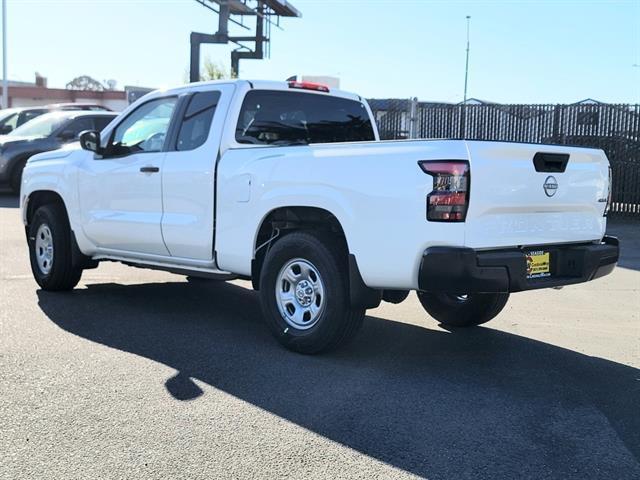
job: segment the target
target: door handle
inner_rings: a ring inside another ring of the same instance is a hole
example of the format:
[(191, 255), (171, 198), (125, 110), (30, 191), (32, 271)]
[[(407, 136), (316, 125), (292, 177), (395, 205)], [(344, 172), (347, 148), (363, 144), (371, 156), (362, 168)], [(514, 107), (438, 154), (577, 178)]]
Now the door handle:
[(140, 172), (147, 173), (156, 173), (160, 171), (159, 167), (150, 166), (140, 167)]

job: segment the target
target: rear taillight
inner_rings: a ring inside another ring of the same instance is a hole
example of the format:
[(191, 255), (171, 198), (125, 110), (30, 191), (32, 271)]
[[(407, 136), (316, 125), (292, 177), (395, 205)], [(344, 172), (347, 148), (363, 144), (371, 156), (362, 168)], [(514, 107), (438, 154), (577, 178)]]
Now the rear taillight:
[(612, 195), (612, 170), (610, 166), (608, 168), (608, 189), (607, 200), (605, 209), (604, 214), (604, 216), (607, 216), (611, 207)]
[(431, 221), (454, 222), (465, 222), (469, 200), (470, 175), (468, 161), (454, 160), (438, 160), (436, 161), (423, 161), (417, 162), (422, 170), (433, 177), (433, 189), (427, 197), (427, 220)]

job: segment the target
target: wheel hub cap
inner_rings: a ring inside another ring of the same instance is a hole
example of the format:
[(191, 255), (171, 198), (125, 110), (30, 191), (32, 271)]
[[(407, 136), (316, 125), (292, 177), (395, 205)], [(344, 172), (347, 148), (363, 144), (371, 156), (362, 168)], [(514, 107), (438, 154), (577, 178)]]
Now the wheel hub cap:
[(49, 274), (52, 268), (54, 257), (54, 248), (52, 234), (50, 229), (47, 224), (42, 224), (37, 230), (34, 249), (35, 249), (35, 255), (39, 270), (45, 275)]
[(324, 285), (317, 268), (307, 260), (301, 259), (294, 259), (284, 264), (277, 277), (275, 293), (277, 306), (283, 318), (288, 325), (300, 330), (309, 329), (316, 324), (324, 308)]
[(298, 302), (301, 306), (306, 307), (312, 303), (313, 299), (313, 295), (315, 291), (310, 282), (306, 280), (302, 280), (296, 285), (295, 290), (296, 298)]

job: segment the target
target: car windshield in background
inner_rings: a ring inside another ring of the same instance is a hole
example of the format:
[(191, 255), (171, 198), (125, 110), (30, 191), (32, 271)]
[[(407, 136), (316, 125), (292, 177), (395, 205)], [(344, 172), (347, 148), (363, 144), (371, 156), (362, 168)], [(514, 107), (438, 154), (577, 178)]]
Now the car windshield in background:
[(19, 127), (33, 119), (44, 114), (49, 112), (45, 109), (36, 109), (34, 110), (27, 110), (23, 111), (18, 114), (17, 124), (16, 127)]
[(15, 108), (6, 108), (8, 109), (4, 109), (0, 110), (0, 123), (6, 121), (6, 120), (14, 115), (19, 112), (19, 109)]
[(18, 110), (14, 109), (8, 109), (6, 110), (0, 111), (0, 128), (7, 126), (12, 130), (16, 128), (18, 117)]
[(248, 92), (245, 98), (236, 130), (236, 140), (240, 143), (266, 145), (292, 145), (320, 143), (375, 141), (373, 128), (367, 110), (361, 102), (343, 98), (302, 92), (256, 90)]
[(17, 128), (8, 134), (9, 136), (32, 137), (41, 138), (48, 137), (54, 131), (60, 127), (63, 123), (69, 119), (69, 113), (55, 112), (54, 113), (44, 114), (32, 120)]

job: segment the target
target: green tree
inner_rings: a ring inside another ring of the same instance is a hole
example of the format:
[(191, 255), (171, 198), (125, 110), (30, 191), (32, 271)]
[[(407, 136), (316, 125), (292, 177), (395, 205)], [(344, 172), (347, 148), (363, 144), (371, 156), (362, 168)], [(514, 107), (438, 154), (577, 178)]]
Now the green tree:
[(75, 78), (66, 84), (66, 88), (72, 90), (97, 91), (104, 91), (105, 87), (102, 83), (95, 79), (87, 75), (83, 75)]
[[(227, 79), (237, 78), (237, 75), (233, 72), (226, 70), (219, 62), (215, 62), (208, 57), (206, 57), (203, 63), (200, 74), (200, 81), (205, 81)], [(189, 82), (189, 73), (187, 70), (185, 73), (185, 82)]]
[(225, 79), (236, 78), (237, 76), (232, 72), (226, 70), (222, 65), (217, 62), (212, 61), (208, 56), (204, 61), (203, 70), (201, 73), (200, 78), (203, 81)]

